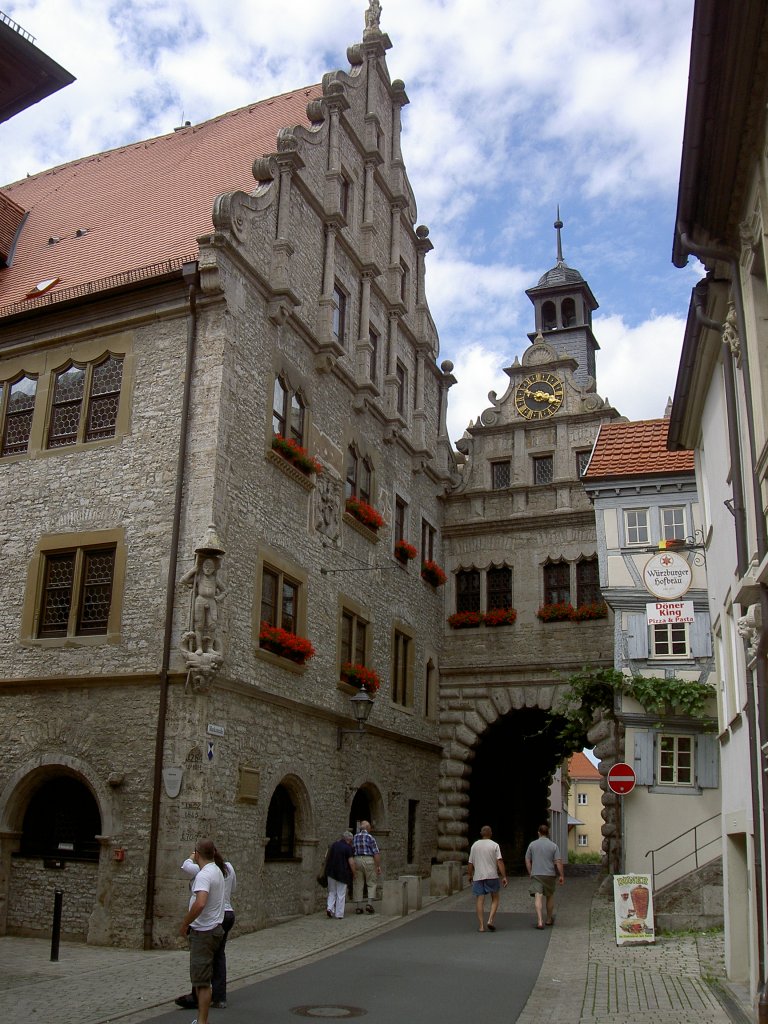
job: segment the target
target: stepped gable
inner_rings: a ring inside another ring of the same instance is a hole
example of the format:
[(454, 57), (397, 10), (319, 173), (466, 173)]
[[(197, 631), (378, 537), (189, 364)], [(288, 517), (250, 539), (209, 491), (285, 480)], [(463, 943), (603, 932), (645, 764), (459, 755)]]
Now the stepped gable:
[(694, 472), (694, 453), (688, 450), (668, 451), (667, 446), (669, 419), (656, 419), (643, 421), (606, 423), (601, 426), (584, 479), (588, 481), (626, 477), (651, 476)]
[(46, 294), (45, 301), (56, 300), (103, 279), (137, 275), (140, 270), (168, 262), (175, 268), (198, 255), (197, 237), (213, 232), (212, 211), (216, 195), (240, 190), (252, 194), (257, 187), (252, 170), (255, 159), (276, 150), (278, 131), (287, 126), (312, 127), (307, 112), (308, 103), (322, 96), (322, 85), (312, 85), (255, 103), (171, 133), (63, 164), (4, 187), (0, 196), (29, 213), (17, 239), (11, 266), (0, 270), (0, 317), (44, 300), (26, 297), (41, 282), (59, 279)]

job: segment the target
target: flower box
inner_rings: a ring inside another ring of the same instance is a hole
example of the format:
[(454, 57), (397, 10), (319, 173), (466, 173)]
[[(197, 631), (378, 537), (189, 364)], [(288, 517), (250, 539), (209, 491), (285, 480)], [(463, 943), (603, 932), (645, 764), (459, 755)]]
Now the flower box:
[(586, 621), (607, 618), (608, 610), (607, 604), (603, 601), (598, 601), (578, 606), (574, 611), (573, 621)]
[(517, 611), (513, 608), (498, 608), (486, 612), (483, 616), (483, 621), (486, 626), (491, 627), (495, 627), (515, 623), (517, 616)]
[(575, 608), (569, 603), (560, 603), (541, 606), (536, 613), (539, 619), (544, 622), (563, 621), (577, 622), (595, 620), (606, 618), (608, 613), (607, 605), (603, 600), (582, 605)]
[(481, 612), (477, 611), (462, 611), (450, 615), (447, 620), (449, 625), (452, 629), (460, 629), (476, 627), (480, 626), (483, 621), (483, 616)]
[(308, 476), (312, 473), (320, 474), (323, 468), (321, 463), (313, 457), (300, 445), (293, 439), (287, 439), (278, 433), (272, 436), (272, 449), (302, 472)]
[(445, 584), (447, 578), (445, 573), (439, 565), (433, 561), (429, 560), (425, 560), (422, 564), (421, 571), (421, 577), (427, 582), (434, 587), (440, 586)]
[(262, 621), (260, 626), (259, 639), (259, 647), (263, 649), (301, 665), (314, 656), (315, 649), (309, 640), (285, 630)]
[(367, 503), (356, 498), (351, 497), (346, 500), (345, 509), (350, 515), (367, 528), (375, 532), (384, 524), (384, 518), (377, 510)]
[(404, 564), (416, 557), (417, 553), (417, 548), (403, 539), (399, 539), (394, 546), (394, 555), (400, 562)]
[(561, 603), (547, 604), (543, 605), (537, 610), (536, 614), (539, 619), (544, 622), (571, 621), (573, 620), (574, 609), (570, 602), (559, 602)]
[(375, 671), (361, 664), (347, 662), (342, 664), (340, 672), (340, 677), (342, 681), (354, 687), (359, 690), (364, 690), (372, 696), (377, 693), (381, 685), (379, 677)]

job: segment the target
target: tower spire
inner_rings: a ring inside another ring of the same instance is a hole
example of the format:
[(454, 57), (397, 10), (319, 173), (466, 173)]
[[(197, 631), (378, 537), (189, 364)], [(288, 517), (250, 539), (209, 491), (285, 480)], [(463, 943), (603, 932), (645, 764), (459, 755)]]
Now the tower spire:
[(559, 203), (557, 206), (557, 218), (554, 224), (557, 235), (557, 263), (560, 264), (564, 262), (563, 258), (561, 236), (561, 231), (563, 227), (563, 224), (560, 217)]

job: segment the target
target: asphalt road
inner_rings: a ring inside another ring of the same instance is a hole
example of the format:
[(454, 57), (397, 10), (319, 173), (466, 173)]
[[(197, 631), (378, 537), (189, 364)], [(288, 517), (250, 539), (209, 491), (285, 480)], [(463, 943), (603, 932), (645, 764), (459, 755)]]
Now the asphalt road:
[[(354, 947), (274, 977), (229, 991), (226, 1010), (211, 1010), (208, 1024), (297, 1024), (302, 1020), (365, 1020), (365, 1024), (395, 1024), (416, 1021), (420, 1024), (466, 1024), (477, 1021), (511, 1024), (518, 1019), (539, 973), (551, 930), (539, 931), (532, 927), (532, 914), (501, 913), (497, 918), (497, 931), (478, 933), (474, 913), (449, 911), (424, 914), (397, 928), (374, 937)], [(151, 1019), (164, 1024), (190, 1024), (196, 1012), (176, 1009)]]

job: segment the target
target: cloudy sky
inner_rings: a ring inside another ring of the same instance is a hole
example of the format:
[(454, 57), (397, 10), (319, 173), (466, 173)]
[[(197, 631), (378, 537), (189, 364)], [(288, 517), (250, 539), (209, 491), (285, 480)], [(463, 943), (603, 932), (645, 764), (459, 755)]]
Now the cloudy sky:
[[(660, 416), (673, 389), (690, 290), (699, 275), (695, 263), (678, 271), (670, 263), (687, 77), (693, 0), (383, 0), (381, 26), (394, 43), (387, 57), (392, 78), (403, 78), (411, 103), (404, 111), (403, 155), (419, 206), (419, 222), (428, 224), (435, 249), (428, 258), (427, 295), (441, 338), (441, 357), (453, 360), (459, 383), (451, 392), (450, 428), (454, 440), (487, 405), (488, 391), (504, 392), (507, 377), (499, 371), (523, 351), (533, 324), (533, 308), (524, 293), (556, 260), (554, 217), (560, 204), (565, 261), (583, 273), (600, 305), (593, 324), (598, 343), (597, 389), (632, 419)], [(37, 45), (76, 76), (78, 82), (0, 126), (0, 184), (71, 159), (167, 132), (185, 120), (201, 121), (258, 99), (319, 81), (326, 70), (347, 68), (346, 47), (361, 38), (367, 0), (191, 0), (125, 0), (0, 0), (0, 9), (35, 37)]]

